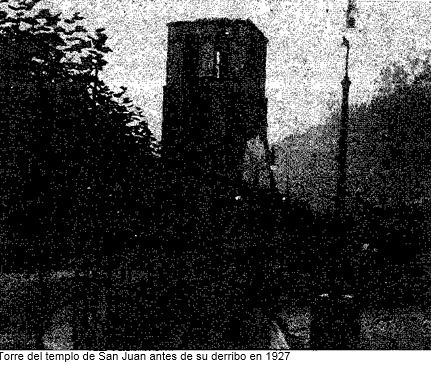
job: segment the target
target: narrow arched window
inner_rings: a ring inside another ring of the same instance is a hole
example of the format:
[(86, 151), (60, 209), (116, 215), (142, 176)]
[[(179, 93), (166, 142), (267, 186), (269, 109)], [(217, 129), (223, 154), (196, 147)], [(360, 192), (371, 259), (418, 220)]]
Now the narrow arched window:
[(218, 33), (216, 37), (214, 51), (214, 76), (217, 78), (227, 78), (229, 71), (229, 44), (228, 39), (229, 31), (223, 30)]
[(204, 39), (200, 52), (200, 65), (199, 76), (202, 77), (213, 76), (214, 70), (215, 65), (214, 67), (215, 60), (213, 56), (214, 50), (214, 45), (212, 40), (210, 39)]
[(199, 42), (198, 37), (194, 34), (187, 34), (185, 37), (184, 60), (184, 75), (188, 78), (197, 76), (199, 57)]
[(216, 78), (220, 78), (221, 75), (220, 68), (221, 59), (220, 52), (218, 49), (216, 52), (215, 50), (215, 74)]

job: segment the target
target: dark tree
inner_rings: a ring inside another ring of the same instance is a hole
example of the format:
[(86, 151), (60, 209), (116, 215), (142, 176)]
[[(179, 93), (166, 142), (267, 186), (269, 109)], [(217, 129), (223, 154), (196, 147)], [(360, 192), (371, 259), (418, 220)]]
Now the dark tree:
[[(67, 256), (66, 252), (93, 257), (106, 245), (106, 236), (119, 236), (109, 243), (121, 247), (125, 238), (124, 233), (145, 224), (145, 215), (151, 209), (149, 203), (152, 199), (151, 182), (156, 166), (154, 141), (141, 110), (133, 107), (130, 99), (124, 96), (124, 90), (116, 95), (98, 76), (106, 64), (104, 55), (111, 50), (106, 45), (107, 37), (103, 29), (97, 29), (93, 36), (78, 23), (83, 19), (77, 14), (66, 20), (59, 14), (53, 14), (46, 8), (36, 13), (33, 9), (36, 2), (10, 1), (0, 13), (0, 42), (2, 50), (0, 62), (3, 153), (2, 157), (4, 189), (1, 198), (3, 212), (2, 225), (9, 234), (9, 241), (24, 242), (37, 255), (52, 263), (56, 252)], [(133, 208), (127, 204), (134, 201)]]

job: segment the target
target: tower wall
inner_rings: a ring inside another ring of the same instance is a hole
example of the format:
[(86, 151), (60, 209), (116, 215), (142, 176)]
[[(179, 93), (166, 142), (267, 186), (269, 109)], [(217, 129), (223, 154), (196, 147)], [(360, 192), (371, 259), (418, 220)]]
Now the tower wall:
[(266, 39), (260, 30), (249, 20), (210, 19), (187, 22), (177, 22), (168, 24), (168, 48), (166, 85), (164, 89), (164, 102), (162, 134), (163, 156), (167, 167), (177, 175), (179, 181), (183, 178), (188, 181), (220, 186), (228, 193), (240, 185), (242, 177), (241, 165), (248, 140), (260, 136), (267, 149), (267, 101), (265, 94)]

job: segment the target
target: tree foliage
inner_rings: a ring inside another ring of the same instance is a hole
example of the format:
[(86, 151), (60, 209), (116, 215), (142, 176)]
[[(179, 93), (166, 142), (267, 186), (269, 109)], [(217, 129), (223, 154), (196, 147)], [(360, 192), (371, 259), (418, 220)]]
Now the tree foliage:
[[(369, 199), (371, 204), (398, 207), (405, 205), (414, 205), (419, 201), (429, 195), (424, 188), (429, 177), (430, 139), (430, 128), (431, 110), (429, 103), (431, 96), (430, 72), (431, 68), (429, 61), (414, 58), (409, 61), (407, 65), (397, 64), (390, 65), (382, 70), (378, 91), (369, 103), (364, 103), (357, 106), (352, 113), (350, 133), (350, 165), (358, 171), (352, 170), (352, 188), (362, 193), (371, 192), (373, 196)], [(353, 176), (362, 170), (362, 176), (366, 175), (370, 183), (366, 186), (364, 181)]]
[(108, 38), (103, 27), (90, 34), (80, 23), (83, 19), (78, 12), (67, 18), (46, 9), (36, 10), (39, 1), (5, 1), (0, 6), (0, 72), (2, 156), (2, 178), (5, 187), (1, 196), (3, 230), (19, 241), (33, 242), (40, 254), (43, 243), (54, 247), (60, 242), (71, 242), (69, 246), (62, 244), (61, 251), (68, 247), (77, 253), (83, 250), (98, 250), (122, 243), (120, 238), (114, 239), (119, 232), (132, 231), (145, 224), (144, 218), (151, 212), (153, 197), (151, 187), (157, 165), (156, 146), (142, 111), (134, 106), (126, 95), (126, 87), (116, 94), (101, 80), (100, 74), (107, 62), (104, 56), (112, 50), (106, 45)]
[[(430, 159), (431, 125), (431, 65), (430, 58), (413, 57), (406, 62), (391, 64), (383, 69), (377, 83), (376, 91), (370, 100), (351, 106), (348, 131), (347, 174), (347, 207), (353, 227), (352, 240), (386, 248), (386, 252), (404, 257), (404, 248), (429, 240), (428, 226), (431, 196), (429, 186), (431, 179)], [(290, 171), (286, 185), (293, 197), (302, 198), (309, 202), (316, 212), (321, 214), (328, 212), (335, 197), (335, 185), (338, 173), (336, 161), (338, 149), (340, 110), (335, 108), (327, 123), (310, 129), (306, 134), (286, 140), (284, 156), (285, 166), (280, 171)]]

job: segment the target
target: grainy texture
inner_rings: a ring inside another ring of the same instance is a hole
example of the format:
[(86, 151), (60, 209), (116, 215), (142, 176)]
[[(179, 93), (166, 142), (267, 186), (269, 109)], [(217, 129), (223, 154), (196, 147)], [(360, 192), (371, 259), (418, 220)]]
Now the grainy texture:
[(429, 224), (430, 220), (431, 65), (427, 48), (431, 4), (420, 2), (316, 1), (145, 1), (33, 1), (9, 0), (0, 3), (0, 119), (1, 125), (0, 188), (0, 349), (89, 349), (93, 350), (234, 349), (425, 349), (431, 348)]

